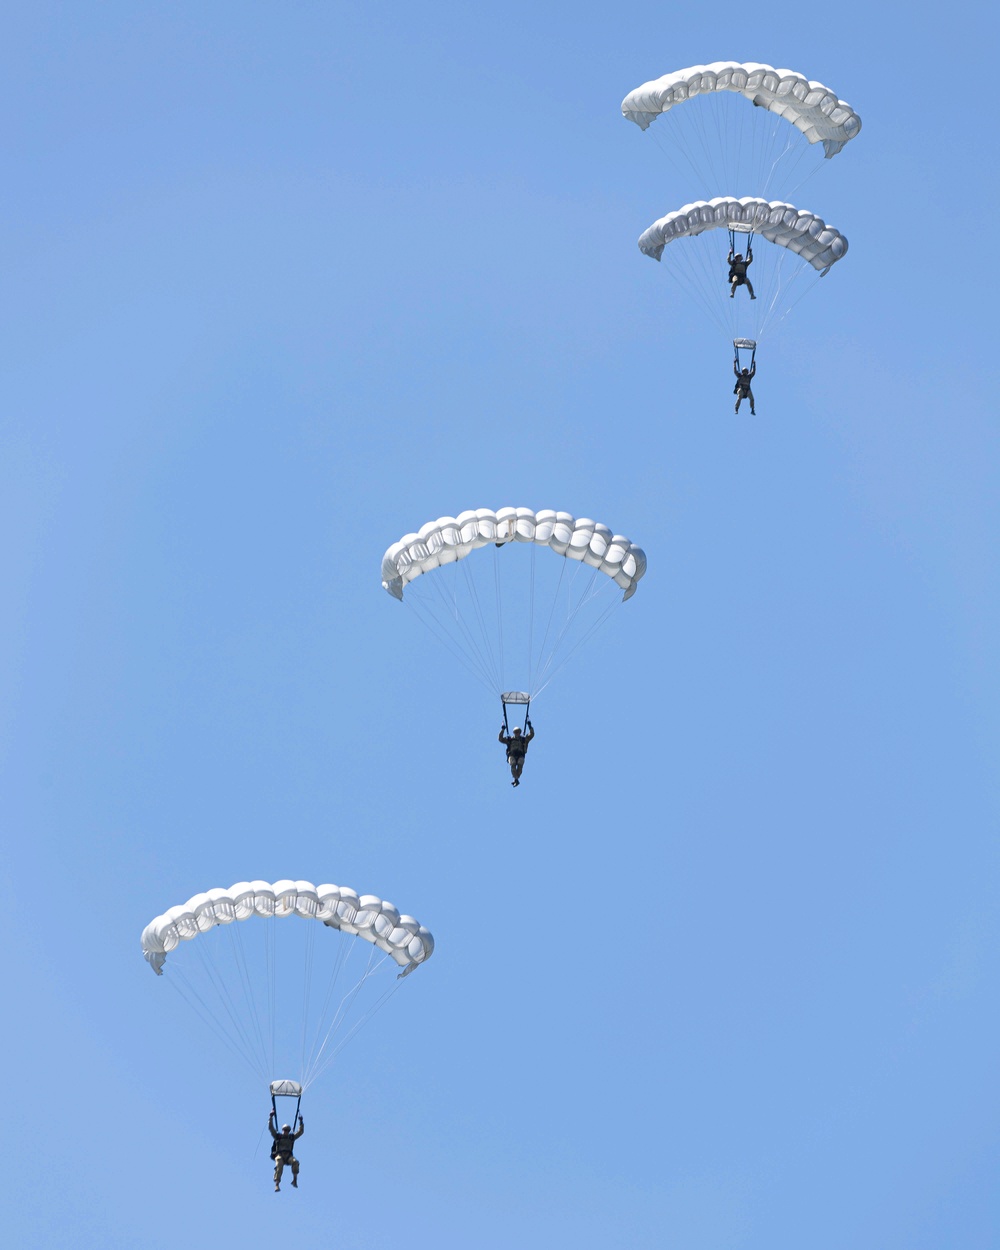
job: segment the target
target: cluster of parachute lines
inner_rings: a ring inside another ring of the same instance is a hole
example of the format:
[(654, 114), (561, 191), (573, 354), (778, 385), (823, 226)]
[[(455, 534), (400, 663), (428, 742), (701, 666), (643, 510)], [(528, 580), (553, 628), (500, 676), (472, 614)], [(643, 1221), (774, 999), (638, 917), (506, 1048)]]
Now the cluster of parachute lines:
[[(794, 71), (756, 62), (722, 61), (679, 69), (635, 88), (622, 101), (623, 116), (656, 137), (681, 186), (687, 186), (691, 198), (654, 222), (639, 238), (642, 253), (663, 263), (682, 300), (696, 307), (733, 341), (738, 359), (740, 346), (753, 348), (779, 326), (813, 286), (848, 250), (847, 238), (815, 212), (792, 204), (791, 197), (861, 131), (859, 115), (827, 86)], [(726, 271), (731, 253), (745, 257), (752, 250), (752, 266), (747, 272), (756, 293), (753, 300), (740, 288), (732, 299)]]
[[(788, 197), (860, 132), (859, 116), (826, 87), (795, 72), (757, 63), (718, 62), (671, 72), (630, 92), (621, 106), (625, 118), (662, 136), (664, 150), (702, 198), (693, 198), (656, 220), (639, 239), (642, 253), (666, 265), (685, 292), (739, 343), (751, 346), (786, 316), (810, 282), (825, 274), (847, 251), (847, 239), (815, 213), (790, 204)], [(291, 880), (247, 881), (206, 890), (156, 916), (141, 934), (142, 955), (226, 1046), (270, 1086), (272, 1099), (301, 1095), (331, 1067), (342, 1049), (434, 952), (434, 939), (424, 925), (382, 898), (341, 886)], [(642, 547), (604, 523), (560, 510), (507, 506), (475, 509), (428, 520), (389, 545), (381, 561), (381, 586), (391, 597), (405, 604), (502, 706), (505, 727), (509, 708), (527, 711), (574, 656), (636, 592), (648, 564)], [(728, 251), (754, 243), (754, 301), (731, 299), (724, 268)]]

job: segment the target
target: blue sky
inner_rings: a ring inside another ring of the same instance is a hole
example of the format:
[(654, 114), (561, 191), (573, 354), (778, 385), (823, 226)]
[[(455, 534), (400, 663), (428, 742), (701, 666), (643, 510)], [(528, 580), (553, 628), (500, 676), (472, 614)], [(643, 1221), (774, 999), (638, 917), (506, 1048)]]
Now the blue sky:
[[(553, 5), (109, 4), (11, 8), (4, 38), (0, 458), (0, 817), (6, 854), (2, 916), (11, 1191), (5, 1223), (16, 1245), (164, 1248), (192, 1238), (255, 1246), (294, 1236), (442, 1248), (572, 1246), (705, 1250), (985, 1250), (998, 1244), (998, 729), (997, 429), (993, 377), (993, 11), (895, 13), (856, 4), (815, 12)], [(640, 231), (675, 205), (664, 153), (618, 113), (627, 90), (674, 67), (726, 57), (788, 65), (829, 83), (863, 115), (862, 136), (808, 183), (808, 205), (849, 236), (851, 252), (796, 310), (759, 364), (756, 419), (732, 418), (729, 346), (635, 248)], [(148, 919), (199, 890), (252, 877), (332, 881), (381, 894), (431, 927), (438, 950), (309, 1095), (300, 1191), (274, 1196), (260, 1137), (267, 1095), (150, 974), (137, 945)], [(645, 547), (650, 569), (635, 598), (547, 692), (521, 790), (509, 788), (492, 701), (378, 585), (382, 550), (427, 518), (510, 503), (603, 519)]]

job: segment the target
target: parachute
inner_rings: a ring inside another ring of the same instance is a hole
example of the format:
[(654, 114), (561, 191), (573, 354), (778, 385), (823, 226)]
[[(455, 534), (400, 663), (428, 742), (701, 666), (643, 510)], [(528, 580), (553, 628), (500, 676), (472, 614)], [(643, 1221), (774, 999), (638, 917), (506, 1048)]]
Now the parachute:
[(738, 188), (762, 196), (792, 193), (817, 166), (811, 154), (821, 144), (826, 160), (837, 154), (861, 131), (861, 119), (853, 109), (826, 86), (795, 71), (755, 62), (722, 61), (679, 69), (630, 91), (622, 103), (622, 114), (645, 131), (660, 115), (671, 114), (667, 135), (659, 136), (666, 152), (694, 171), (695, 185), (702, 189)]
[[(757, 342), (790, 311), (791, 306), (806, 293), (809, 274), (823, 276), (849, 250), (846, 237), (815, 214), (781, 201), (768, 201), (754, 197), (718, 197), (711, 200), (692, 202), (654, 222), (639, 238), (639, 249), (659, 262), (670, 244), (674, 244), (667, 255), (668, 270), (730, 338), (749, 338)], [(748, 272), (757, 298), (751, 301), (745, 291), (737, 289), (732, 299), (727, 277), (727, 257), (731, 251), (745, 256), (748, 248), (753, 248), (753, 262)], [(698, 240), (698, 236), (718, 229), (726, 232), (717, 242)], [(753, 247), (755, 234), (759, 245)]]
[(814, 214), (779, 201), (770, 202), (750, 197), (737, 200), (719, 197), (710, 201), (689, 204), (657, 221), (640, 237), (639, 246), (642, 252), (660, 261), (665, 245), (676, 239), (695, 236), (712, 229), (723, 227), (730, 230), (743, 226), (777, 246), (788, 249), (823, 275), (846, 253), (848, 245), (845, 237)]
[[(434, 938), (419, 922), (376, 895), (360, 895), (347, 887), (303, 881), (245, 882), (201, 893), (155, 918), (141, 933), (142, 953), (156, 974), (170, 982), (216, 1035), (270, 1085), (271, 1097), (302, 1097), (302, 1092), (329, 1067), (346, 1043), (398, 988), (399, 982), (432, 956)], [(185, 943), (192, 943), (189, 950), (166, 959)], [(277, 923), (297, 917), (297, 923)]]
[(627, 538), (594, 521), (551, 510), (506, 507), (497, 510), (479, 509), (431, 521), (388, 547), (382, 561), (382, 586), (391, 596), (412, 605), (425, 624), (474, 675), (507, 705), (525, 705), (539, 694), (568, 659), (601, 626), (619, 602), (631, 599), (646, 568), (646, 554)]

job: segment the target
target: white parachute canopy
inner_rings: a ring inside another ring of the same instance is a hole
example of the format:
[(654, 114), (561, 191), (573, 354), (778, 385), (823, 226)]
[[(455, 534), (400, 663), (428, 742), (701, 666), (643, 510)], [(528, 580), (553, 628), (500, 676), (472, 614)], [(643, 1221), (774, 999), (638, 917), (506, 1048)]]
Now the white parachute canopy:
[(424, 926), (376, 895), (359, 895), (348, 887), (302, 881), (244, 882), (203, 892), (155, 917), (141, 934), (143, 956), (157, 974), (173, 984), (216, 1035), (272, 1087), (272, 1094), (291, 1095), (294, 1086), (307, 1087), (331, 1064), (345, 1044), (383, 1004), (406, 976), (431, 956), (434, 939)]
[(493, 693), (518, 692), (518, 703), (537, 696), (580, 646), (596, 632), (619, 603), (632, 597), (646, 569), (646, 556), (638, 546), (603, 524), (564, 512), (508, 507), (495, 510), (479, 509), (433, 520), (389, 546), (382, 560), (382, 586), (390, 595), (409, 604), (458, 659)]
[(630, 91), (622, 103), (622, 115), (646, 131), (661, 116), (665, 119), (652, 131), (677, 168), (689, 168), (699, 189), (720, 191), (731, 186), (762, 197), (791, 194), (817, 166), (820, 148), (826, 159), (838, 154), (862, 129), (858, 114), (830, 88), (795, 71), (757, 62), (720, 61), (676, 70)]
[[(823, 276), (849, 250), (845, 236), (815, 214), (781, 201), (768, 201), (753, 197), (721, 197), (687, 204), (654, 222), (639, 238), (640, 251), (658, 261), (662, 259), (669, 273), (679, 284), (685, 297), (697, 302), (729, 338), (752, 338), (758, 342), (786, 316), (818, 276)], [(738, 287), (731, 298), (728, 257), (730, 249), (744, 256), (752, 247), (753, 261), (746, 273), (757, 297), (751, 301), (748, 287)], [(708, 240), (698, 237), (715, 231)]]

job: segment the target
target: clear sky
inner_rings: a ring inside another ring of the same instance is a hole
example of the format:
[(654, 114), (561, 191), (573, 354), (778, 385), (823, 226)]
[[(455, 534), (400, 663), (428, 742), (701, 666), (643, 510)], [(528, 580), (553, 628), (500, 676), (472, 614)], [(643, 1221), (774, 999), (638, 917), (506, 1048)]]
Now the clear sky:
[[(2, 58), (0, 521), (0, 811), (4, 848), (2, 929), (9, 1244), (45, 1248), (402, 1244), (418, 1249), (991, 1250), (999, 1244), (998, 635), (996, 333), (995, 17), (993, 8), (749, 7), (581, 4), (102, 3), (31, 2), (6, 8)], [(850, 254), (801, 303), (759, 363), (756, 419), (733, 418), (729, 345), (636, 248), (639, 232), (678, 203), (662, 151), (618, 112), (626, 91), (675, 67), (727, 57), (790, 66), (828, 83), (863, 116), (862, 136), (809, 182), (807, 204), (850, 237)], [(300, 1190), (274, 1195), (262, 1145), (267, 1096), (141, 961), (138, 933), (154, 914), (202, 889), (255, 877), (332, 881), (381, 894), (431, 927), (438, 950), (309, 1094)], [(496, 736), (499, 709), (378, 582), (382, 550), (404, 532), (442, 514), (512, 503), (604, 519), (646, 548), (650, 569), (636, 596), (547, 692), (522, 787), (512, 791)]]

